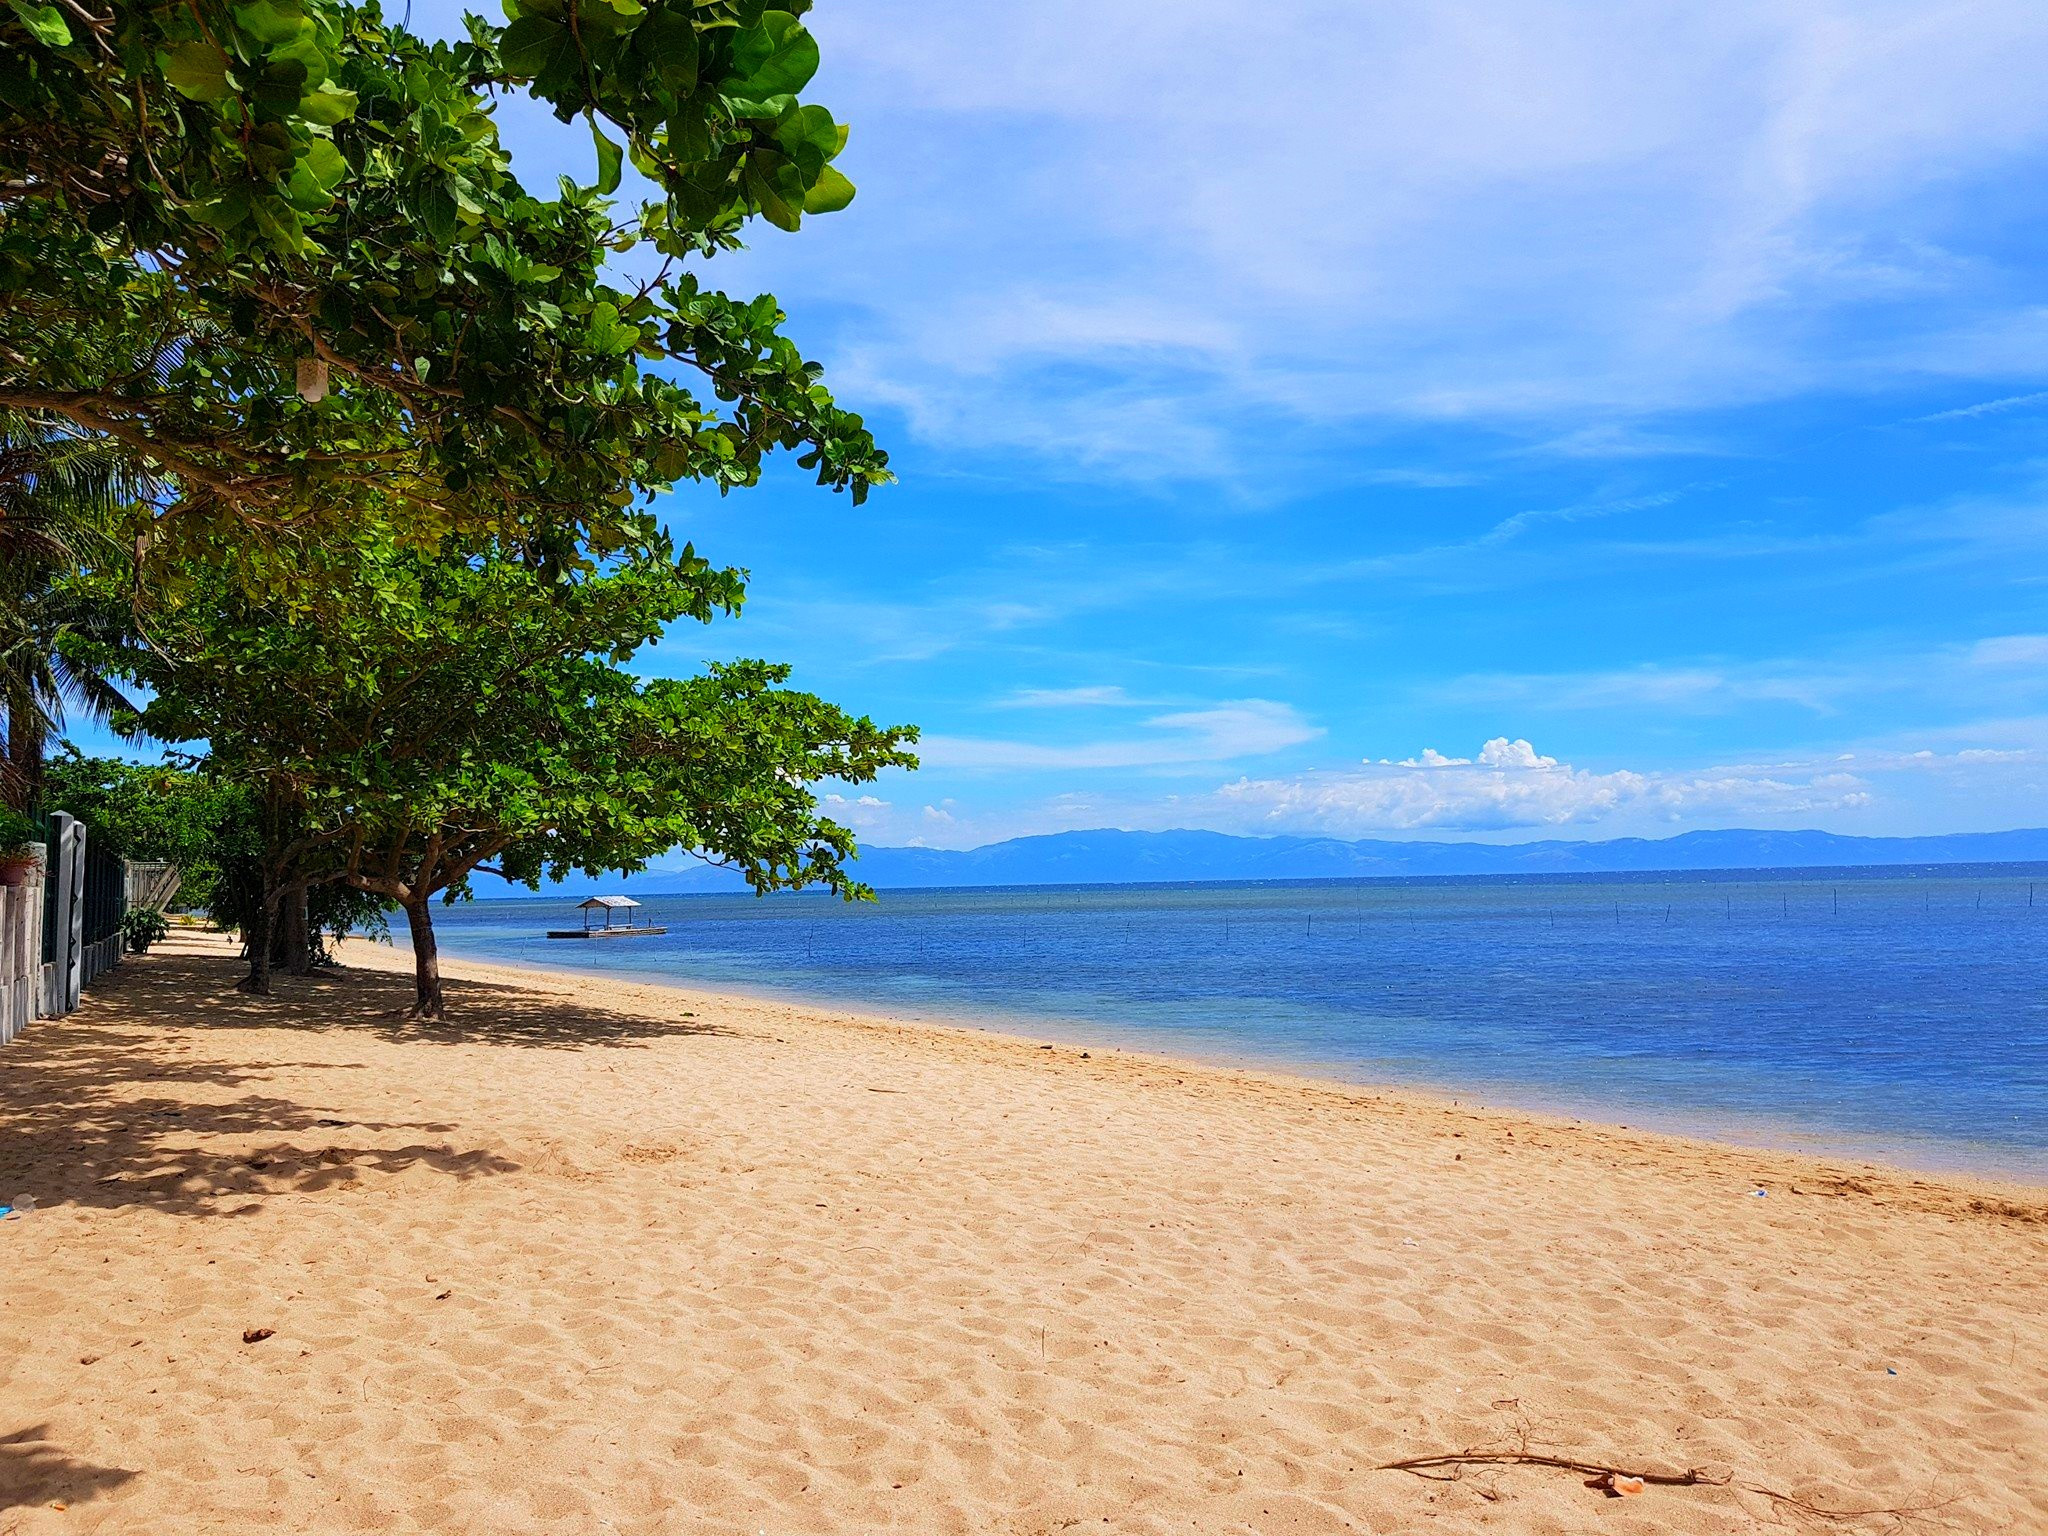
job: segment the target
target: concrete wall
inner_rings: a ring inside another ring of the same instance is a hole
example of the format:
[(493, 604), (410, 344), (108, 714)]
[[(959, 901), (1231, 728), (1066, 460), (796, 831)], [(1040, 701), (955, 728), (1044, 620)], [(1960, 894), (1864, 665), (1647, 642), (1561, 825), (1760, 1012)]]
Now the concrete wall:
[(44, 900), (44, 870), (39, 862), (19, 887), (0, 887), (0, 1045), (9, 1041), (41, 1013), (46, 984), (41, 956)]

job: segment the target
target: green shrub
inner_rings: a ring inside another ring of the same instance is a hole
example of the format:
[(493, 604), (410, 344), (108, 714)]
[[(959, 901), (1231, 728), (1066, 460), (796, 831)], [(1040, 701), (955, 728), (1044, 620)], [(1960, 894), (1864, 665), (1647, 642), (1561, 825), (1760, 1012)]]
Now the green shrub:
[(42, 845), (44, 839), (43, 830), (38, 822), (19, 812), (0, 806), (0, 858)]
[(170, 929), (164, 912), (154, 907), (134, 907), (127, 910), (122, 921), (122, 930), (129, 949), (137, 953), (145, 952), (150, 945), (164, 938)]

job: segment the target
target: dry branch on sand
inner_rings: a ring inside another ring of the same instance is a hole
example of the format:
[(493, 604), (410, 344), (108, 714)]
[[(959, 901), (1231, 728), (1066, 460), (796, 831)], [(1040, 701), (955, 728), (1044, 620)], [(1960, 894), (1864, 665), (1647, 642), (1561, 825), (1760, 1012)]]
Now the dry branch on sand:
[(1683, 1487), (1731, 1487), (1766, 1498), (1782, 1509), (1817, 1522), (1833, 1524), (1888, 1521), (1892, 1530), (1907, 1530), (1914, 1522), (1930, 1519), (1955, 1500), (1951, 1499), (1920, 1506), (1888, 1506), (1838, 1510), (1761, 1485), (1735, 1482), (1732, 1475), (1692, 1467), (1680, 1472), (1630, 1468), (1521, 1449), (1472, 1449), (1414, 1457), (1380, 1464), (1375, 1470), (1401, 1471), (1438, 1481), (1457, 1481), (1465, 1469), (1486, 1466), (1530, 1466), (1558, 1469), (1585, 1475), (1587, 1485), (1613, 1497), (1637, 1496), (1650, 1486)]

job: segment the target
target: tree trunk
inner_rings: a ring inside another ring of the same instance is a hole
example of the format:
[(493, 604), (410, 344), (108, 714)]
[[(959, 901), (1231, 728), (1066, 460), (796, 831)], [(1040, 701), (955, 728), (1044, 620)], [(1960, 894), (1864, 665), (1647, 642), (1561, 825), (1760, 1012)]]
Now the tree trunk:
[(415, 1017), (437, 1019), (443, 1016), (444, 1005), (436, 942), (427, 898), (405, 906), (415, 958), (416, 1004), (413, 1012)]
[(283, 915), (286, 965), (290, 975), (302, 978), (311, 971), (311, 939), (309, 917), (309, 894), (307, 886), (299, 884), (286, 895)]
[(9, 808), (23, 812), (31, 810), (39, 798), (42, 784), (45, 741), (44, 723), (33, 707), (33, 699), (22, 690), (9, 690), (6, 754), (8, 772), (0, 777), (5, 802)]
[(236, 985), (239, 990), (255, 995), (270, 996), (272, 929), (272, 906), (269, 898), (256, 905), (246, 937), (250, 968), (249, 975)]

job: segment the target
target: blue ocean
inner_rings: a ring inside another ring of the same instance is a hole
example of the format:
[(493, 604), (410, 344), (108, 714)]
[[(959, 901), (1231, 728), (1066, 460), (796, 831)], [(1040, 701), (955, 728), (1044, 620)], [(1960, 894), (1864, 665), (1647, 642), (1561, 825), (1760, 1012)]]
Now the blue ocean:
[(648, 896), (640, 919), (668, 925), (667, 935), (591, 943), (546, 940), (544, 930), (578, 923), (566, 899), (490, 900), (435, 911), (445, 953), (513, 964), (615, 974), (1335, 1076), (1349, 1081), (1416, 1086), (1490, 1103), (1745, 1141), (2048, 1182), (2048, 864), (1899, 869), (896, 891), (856, 905), (813, 894)]

